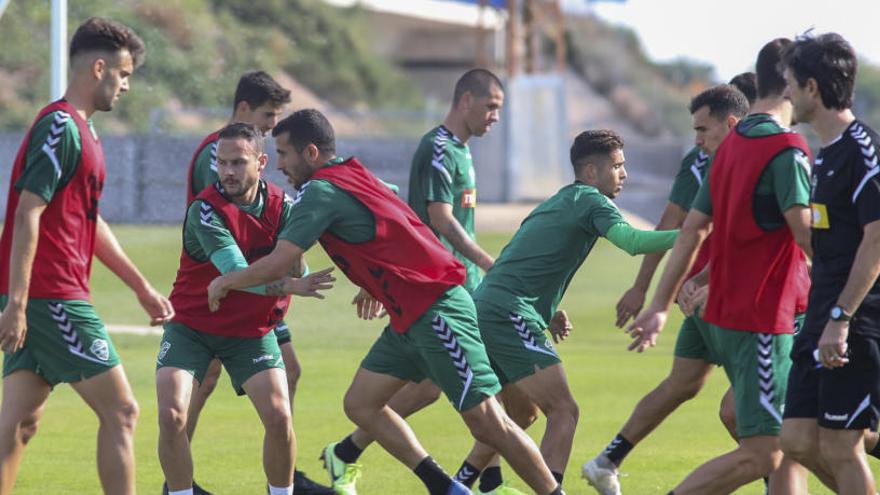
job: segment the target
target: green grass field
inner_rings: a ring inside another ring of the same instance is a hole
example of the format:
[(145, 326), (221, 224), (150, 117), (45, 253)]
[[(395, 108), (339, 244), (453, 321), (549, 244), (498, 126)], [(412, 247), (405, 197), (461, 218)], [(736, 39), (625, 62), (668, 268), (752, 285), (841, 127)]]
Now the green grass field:
[[(642, 355), (626, 352), (628, 337), (613, 326), (613, 306), (632, 280), (640, 261), (615, 250), (602, 240), (575, 278), (562, 305), (576, 325), (571, 339), (558, 346), (582, 414), (565, 483), (568, 495), (595, 493), (580, 478), (580, 465), (600, 451), (617, 432), (641, 396), (655, 386), (667, 374), (680, 315), (675, 311), (657, 347)], [(382, 328), (382, 323), (357, 321), (350, 301), (356, 290), (347, 280), (341, 280), (325, 300), (295, 300), (288, 320), (294, 332), (294, 343), (304, 371), (296, 397), (295, 426), (299, 446), (298, 467), (317, 480), (327, 481), (317, 457), (324, 445), (347, 434), (353, 427), (342, 412), (342, 397), (363, 355)], [(731, 449), (733, 444), (717, 418), (718, 403), (728, 384), (722, 370), (717, 370), (700, 396), (684, 405), (630, 455), (623, 467), (623, 492), (634, 495), (665, 494), (701, 462)], [(87, 494), (101, 493), (94, 464), (96, 419), (69, 386), (61, 386), (51, 396), (39, 433), (28, 448), (17, 484), (18, 494), (56, 493)], [(247, 398), (236, 398), (225, 376), (204, 412), (193, 445), (196, 479), (216, 494), (265, 494), (261, 461), (262, 427)], [(154, 369), (159, 337), (113, 336), (142, 410), (136, 436), (138, 486), (140, 493), (159, 493), (163, 478), (156, 453), (157, 428)], [(169, 290), (179, 261), (179, 228), (118, 226), (115, 231), (131, 256), (158, 289)], [(465, 426), (444, 399), (410, 419), (413, 428), (429, 452), (450, 472), (457, 469), (471, 445)], [(425, 492), (417, 478), (376, 445), (362, 455), (365, 472), (359, 487), (362, 494), (420, 494)], [(97, 262), (92, 283), (94, 301), (105, 322), (143, 325), (147, 320), (129, 291)], [(510, 236), (488, 234), (480, 239), (490, 252), (497, 253)], [(320, 248), (311, 250), (307, 259), (313, 269), (330, 265)], [(755, 483), (736, 493), (763, 494), (763, 485)], [(811, 478), (810, 494), (830, 493)], [(504, 473), (520, 490), (526, 487), (508, 468)], [(539, 439), (544, 426), (540, 421), (529, 431)]]

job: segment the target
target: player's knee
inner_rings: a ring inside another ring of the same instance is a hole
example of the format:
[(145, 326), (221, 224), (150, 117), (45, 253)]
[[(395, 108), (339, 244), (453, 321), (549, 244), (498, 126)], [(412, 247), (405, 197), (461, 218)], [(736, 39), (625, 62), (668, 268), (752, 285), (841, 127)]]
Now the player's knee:
[(35, 417), (30, 417), (22, 421), (18, 429), (18, 436), (21, 443), (25, 445), (37, 434), (39, 420)]
[(302, 373), (301, 367), (298, 361), (296, 359), (291, 363), (285, 363), (285, 371), (287, 380), (288, 388), (291, 392), (295, 390)]
[(509, 428), (516, 428), (516, 425), (510, 419), (503, 415), (497, 416), (477, 407), (468, 411), (462, 412), (462, 416), (474, 439), (482, 443), (492, 446), (496, 444)]
[(768, 476), (779, 467), (782, 461), (783, 455), (782, 451), (778, 449), (771, 450), (757, 449), (753, 449), (743, 452), (740, 458), (741, 465), (747, 469), (752, 477), (755, 479)]
[(842, 442), (833, 434), (821, 435), (818, 441), (818, 450), (822, 458), (828, 465), (833, 466), (850, 463), (854, 461), (857, 457), (857, 452), (848, 442)]
[(421, 386), (417, 387), (418, 392), (417, 401), (419, 410), (432, 404), (438, 400), (442, 392), (440, 388), (435, 385), (431, 384), (431, 386)]
[(369, 415), (375, 411), (370, 409), (367, 404), (360, 400), (353, 394), (349, 391), (344, 398), (343, 405), (344, 411), (347, 417), (353, 422), (359, 426)]
[(809, 435), (797, 434), (792, 434), (783, 429), (780, 439), (780, 445), (785, 456), (801, 464), (812, 465), (810, 461), (818, 451), (818, 445), (814, 438)]
[(280, 403), (270, 408), (269, 410), (264, 412), (263, 417), (264, 426), (267, 431), (272, 432), (277, 435), (288, 432), (292, 429), (290, 408)]
[(672, 398), (679, 402), (683, 402), (694, 398), (699, 392), (702, 387), (702, 383), (689, 380), (681, 381), (683, 380), (670, 380), (668, 383), (668, 389)]
[(736, 431), (736, 420), (735, 409), (728, 407), (726, 403), (722, 403), (719, 409), (719, 418), (722, 423), (728, 431)]
[(170, 406), (168, 407), (160, 407), (158, 414), (159, 425), (161, 430), (168, 433), (177, 434), (182, 434), (185, 432), (187, 421), (187, 416), (181, 407), (175, 406)]
[(139, 416), (139, 407), (134, 398), (128, 398), (115, 407), (116, 408), (100, 418), (101, 421), (113, 426), (113, 427), (129, 433), (133, 432)]
[(533, 403), (529, 402), (526, 404), (521, 404), (506, 406), (508, 416), (519, 426), (524, 429), (525, 429), (532, 425), (539, 418), (539, 408)]

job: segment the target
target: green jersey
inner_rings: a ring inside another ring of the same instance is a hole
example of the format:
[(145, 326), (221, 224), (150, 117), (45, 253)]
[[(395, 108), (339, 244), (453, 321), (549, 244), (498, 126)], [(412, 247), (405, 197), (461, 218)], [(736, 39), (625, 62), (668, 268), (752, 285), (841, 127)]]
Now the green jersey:
[[(451, 204), (453, 208), (453, 216), (475, 242), (474, 212), (476, 205), (476, 183), (471, 154), (468, 146), (457, 139), (449, 129), (442, 125), (433, 129), (422, 138), (412, 160), (410, 173), (408, 203), (422, 221), (430, 227), (427, 209), (429, 203), (436, 202)], [(432, 227), (431, 228), (441, 241), (466, 267), (467, 277), (464, 287), (471, 293), (479, 284), (482, 277), (479, 267), (459, 252)]]
[[(788, 149), (776, 156), (766, 167), (760, 177), (752, 199), (754, 207), (755, 220), (761, 228), (768, 230), (782, 227), (785, 223), (782, 213), (795, 205), (810, 206), (810, 165), (808, 156), (798, 149)], [(748, 129), (745, 135), (749, 137), (759, 137), (787, 132), (777, 121), (769, 121), (750, 126), (748, 124), (767, 119), (767, 114), (755, 114), (747, 116), (740, 124)], [(708, 180), (703, 183), (692, 206), (706, 215), (712, 215), (711, 193)]]
[(191, 172), (191, 195), (196, 196), (205, 188), (218, 180), (217, 165), (217, 146), (220, 138), (206, 144), (197, 155), (194, 160)]
[[(15, 185), (17, 191), (26, 190), (39, 196), (48, 204), (57, 190), (65, 185), (74, 175), (80, 162), (82, 146), (80, 134), (74, 119), (63, 111), (56, 111), (46, 115), (38, 121), (31, 131), (26, 154), (25, 167)], [(96, 135), (90, 118), (87, 122), (92, 133)]]
[(592, 186), (577, 182), (566, 186), (531, 212), (509, 243), (503, 250), (475, 293), (473, 298), (479, 303), (486, 302), (509, 310), (546, 328), (573, 276), (589, 254), (600, 236), (605, 236), (612, 227), (626, 222), (614, 203)]
[(710, 160), (708, 155), (701, 149), (695, 146), (688, 151), (682, 160), (680, 168), (674, 180), (673, 184), (668, 200), (669, 202), (677, 205), (686, 211), (690, 209), (695, 197), (707, 174)]

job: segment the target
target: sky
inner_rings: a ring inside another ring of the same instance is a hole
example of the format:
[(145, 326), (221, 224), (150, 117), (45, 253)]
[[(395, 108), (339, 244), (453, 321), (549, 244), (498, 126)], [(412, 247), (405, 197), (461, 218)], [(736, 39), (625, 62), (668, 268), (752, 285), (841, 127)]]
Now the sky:
[(735, 0), (628, 0), (624, 3), (610, 2), (597, 2), (586, 8), (583, 0), (562, 0), (571, 9), (591, 9), (600, 17), (613, 23), (631, 27), (637, 32), (648, 55), (659, 62), (683, 57), (714, 65), (719, 80), (727, 80), (738, 73), (753, 69), (754, 60), (763, 44), (777, 37), (793, 37), (811, 28), (818, 33), (832, 31), (839, 33), (851, 43), (861, 58), (874, 64), (880, 63), (880, 2), (873, 0)]

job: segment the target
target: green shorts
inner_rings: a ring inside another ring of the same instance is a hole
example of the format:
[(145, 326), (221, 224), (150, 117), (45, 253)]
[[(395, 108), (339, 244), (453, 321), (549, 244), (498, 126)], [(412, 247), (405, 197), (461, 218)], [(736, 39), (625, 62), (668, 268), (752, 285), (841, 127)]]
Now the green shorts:
[(514, 383), (535, 373), (536, 367), (541, 369), (561, 363), (552, 342), (538, 323), (488, 302), (480, 301), (476, 304), (480, 332), (493, 367), (502, 384)]
[(291, 342), (291, 334), (288, 326), (285, 321), (281, 320), (276, 325), (274, 329), (274, 334), (277, 340), (278, 346)]
[(230, 376), (234, 390), (239, 395), (244, 395), (243, 385), (249, 378), (262, 371), (273, 368), (284, 369), (284, 364), (278, 342), (274, 334), (270, 332), (262, 337), (246, 338), (217, 336), (194, 330), (178, 322), (170, 322), (165, 325), (157, 361), (157, 370), (164, 367), (173, 367), (182, 369), (188, 372), (201, 382), (211, 361), (215, 357), (219, 359)]
[(674, 351), (674, 357), (693, 359), (699, 359), (716, 364), (720, 364), (718, 356), (713, 355), (708, 345), (706, 340), (709, 324), (702, 319), (696, 316), (690, 316), (683, 320), (676, 339)]
[[(19, 369), (28, 369), (39, 375), (52, 386), (62, 382), (73, 383), (102, 373), (120, 364), (120, 360), (102, 322), (89, 302), (81, 300), (66, 300), (33, 298), (29, 300), (26, 312), (28, 328), (24, 347), (15, 353), (4, 355), (3, 377)], [(5, 309), (8, 298), (0, 295), (0, 310)]]
[[(706, 339), (710, 352), (719, 357), (719, 364), (723, 366), (734, 391), (737, 434), (739, 438), (762, 435), (779, 435), (791, 361), (789, 357), (793, 341), (793, 334), (769, 334), (732, 330), (709, 324)], [(797, 317), (802, 320), (803, 315)]]
[(492, 369), (478, 329), (474, 304), (469, 294), (459, 285), (445, 292), (404, 334), (394, 332), (388, 325), (374, 344), (362, 362), (360, 367), (370, 371), (416, 382), (429, 378), (440, 387), (455, 408), (462, 411), (475, 407), (488, 397), (496, 395), (502, 387)]

